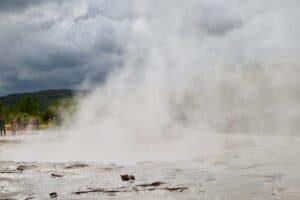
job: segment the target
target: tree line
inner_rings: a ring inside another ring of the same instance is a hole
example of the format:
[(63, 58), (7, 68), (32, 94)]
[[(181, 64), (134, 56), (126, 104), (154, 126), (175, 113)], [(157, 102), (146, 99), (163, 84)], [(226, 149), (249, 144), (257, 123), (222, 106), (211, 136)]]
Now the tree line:
[(66, 108), (70, 108), (74, 105), (74, 101), (70, 98), (48, 102), (46, 104), (33, 97), (29, 96), (25, 96), (17, 99), (17, 101), (9, 105), (5, 105), (5, 104), (0, 102), (0, 115), (5, 121), (8, 125), (12, 119), (16, 118), (21, 121), (25, 124), (28, 123), (33, 117), (39, 125), (46, 125), (50, 123), (58, 125), (61, 124), (62, 119), (60, 113), (62, 107)]

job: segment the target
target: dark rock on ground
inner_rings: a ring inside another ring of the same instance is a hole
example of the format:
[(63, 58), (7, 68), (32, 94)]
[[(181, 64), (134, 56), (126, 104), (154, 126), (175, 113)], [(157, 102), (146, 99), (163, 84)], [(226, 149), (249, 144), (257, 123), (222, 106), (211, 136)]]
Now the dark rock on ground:
[(17, 199), (7, 198), (1, 198), (0, 200), (15, 200)]
[(135, 180), (135, 176), (126, 174), (122, 175), (120, 175), (122, 181), (134, 181)]
[(1, 200), (15, 200), (17, 199), (7, 198), (3, 198), (5, 199), (0, 199)]
[(57, 193), (55, 192), (53, 192), (49, 194), (50, 198), (54, 198), (58, 197)]
[(59, 178), (64, 177), (62, 176), (64, 175), (53, 173), (50, 175), (54, 178)]
[(79, 195), (83, 194), (94, 193), (107, 193), (111, 194), (123, 192), (129, 192), (129, 190), (120, 190), (120, 188), (112, 189), (96, 188), (98, 189), (93, 189), (81, 191), (74, 192), (73, 194)]
[(35, 165), (19, 165), (16, 169), (16, 170), (21, 171), (32, 169), (37, 168), (37, 166)]
[(82, 163), (75, 163), (77, 164), (73, 164), (65, 167), (65, 169), (69, 169), (84, 168), (89, 166), (89, 165)]
[[(163, 190), (171, 192), (185, 192), (183, 191), (190, 189), (187, 187), (167, 187), (163, 188), (159, 187), (161, 185), (166, 183), (158, 182), (154, 182), (150, 184), (145, 184), (139, 185), (132, 187), (123, 187), (107, 189), (103, 188), (91, 188), (87, 190), (78, 191), (73, 193), (73, 194), (78, 195), (88, 194), (95, 193), (103, 193), (113, 195), (117, 193), (122, 193), (141, 192), (150, 192), (158, 190)], [(139, 188), (138, 186), (143, 187), (147, 187), (145, 188)]]
[(138, 187), (158, 187), (166, 183), (162, 182), (156, 181), (158, 182), (153, 182), (149, 184), (143, 184), (135, 185)]
[(189, 189), (188, 187), (166, 187), (165, 189), (169, 191), (177, 191), (182, 192)]
[(0, 174), (10, 174), (18, 173), (22, 172), (19, 170), (7, 168), (2, 169), (0, 170)]

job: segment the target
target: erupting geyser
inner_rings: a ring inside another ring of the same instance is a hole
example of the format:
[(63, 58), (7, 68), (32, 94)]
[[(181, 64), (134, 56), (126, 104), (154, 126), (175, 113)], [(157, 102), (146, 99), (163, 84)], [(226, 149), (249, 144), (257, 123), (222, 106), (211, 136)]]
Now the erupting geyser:
[[(300, 127), (300, 111), (299, 102), (300, 98), (299, 59), (300, 54), (299, 26), (295, 26), (299, 17), (299, 3), (295, 1), (246, 1), (232, 0), (228, 1), (216, 0), (163, 0), (159, 1), (131, 0), (127, 8), (132, 17), (120, 47), (122, 54), (122, 64), (110, 73), (105, 83), (96, 88), (92, 93), (80, 101), (76, 114), (68, 119), (70, 125), (54, 135), (47, 136), (47, 142), (37, 145), (34, 141), (15, 147), (22, 150), (15, 154), (11, 152), (10, 156), (17, 159), (66, 161), (71, 160), (112, 161), (162, 160), (187, 159), (206, 153), (213, 153), (222, 147), (223, 139), (229, 134), (278, 135), (298, 134)], [(30, 156), (27, 150), (27, 146), (35, 151)]]

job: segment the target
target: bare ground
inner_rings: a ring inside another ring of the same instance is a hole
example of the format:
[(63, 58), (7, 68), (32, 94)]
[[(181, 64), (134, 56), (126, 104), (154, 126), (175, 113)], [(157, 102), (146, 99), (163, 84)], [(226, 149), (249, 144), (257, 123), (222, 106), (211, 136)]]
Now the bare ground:
[[(6, 161), (0, 161), (0, 199), (74, 199), (152, 199), (171, 199), (190, 200), (195, 199), (240, 200), (244, 199), (267, 200), (272, 199), (296, 200), (300, 199), (300, 163), (299, 158), (300, 154), (299, 141), (298, 137), (288, 138), (267, 139), (262, 137), (254, 138), (242, 138), (233, 136), (225, 144), (227, 150), (220, 154), (203, 156), (187, 161), (165, 162), (141, 162), (134, 165), (122, 166), (114, 164), (88, 163), (77, 162), (67, 163), (37, 163)], [(120, 176), (125, 174), (133, 175), (135, 180), (123, 181)]]

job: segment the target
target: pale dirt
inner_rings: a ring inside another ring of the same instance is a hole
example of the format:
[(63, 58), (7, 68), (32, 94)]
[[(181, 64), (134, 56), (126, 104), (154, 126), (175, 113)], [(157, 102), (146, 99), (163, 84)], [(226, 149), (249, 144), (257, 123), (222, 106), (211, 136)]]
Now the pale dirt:
[[(166, 200), (170, 199), (187, 200), (199, 199), (208, 200), (300, 200), (300, 148), (299, 144), (300, 138), (296, 137), (262, 136), (239, 136), (233, 135), (224, 140), (224, 151), (216, 154), (202, 156), (192, 160), (168, 162), (142, 162), (132, 165), (122, 166), (115, 164), (87, 163), (78, 162), (72, 163), (24, 163), (0, 160), (0, 199), (51, 199), (50, 193), (56, 193), (53, 199), (117, 199), (127, 200), (138, 199), (148, 200), (159, 199)], [(120, 177), (121, 174), (127, 174), (134, 175), (136, 179), (134, 182), (123, 182)], [(0, 149), (11, 148), (16, 144), (1, 144)], [(151, 186), (155, 181), (162, 183)], [(149, 187), (142, 187), (143, 184), (150, 184)]]

